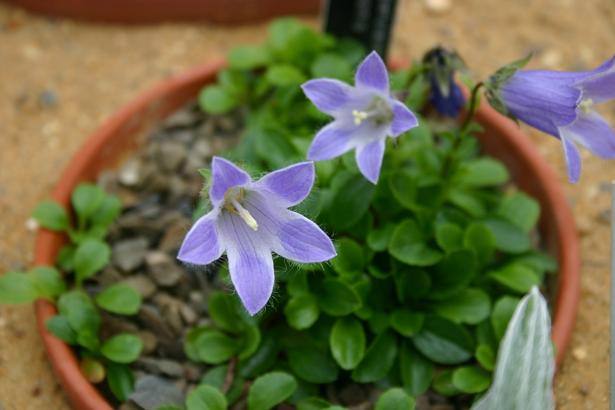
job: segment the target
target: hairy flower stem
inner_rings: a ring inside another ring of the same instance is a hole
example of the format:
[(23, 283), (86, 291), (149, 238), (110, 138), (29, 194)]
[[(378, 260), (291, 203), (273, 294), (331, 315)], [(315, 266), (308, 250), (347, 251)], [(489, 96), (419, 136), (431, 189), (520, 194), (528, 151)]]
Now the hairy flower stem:
[(463, 136), (468, 127), (471, 123), (479, 104), (478, 103), (479, 90), (484, 86), (484, 82), (479, 82), (473, 87), (467, 113), (461, 126), (455, 133), (453, 144), (446, 157), (442, 169), (442, 177), (446, 178), (450, 171), (456, 153), (460, 146), (463, 139)]

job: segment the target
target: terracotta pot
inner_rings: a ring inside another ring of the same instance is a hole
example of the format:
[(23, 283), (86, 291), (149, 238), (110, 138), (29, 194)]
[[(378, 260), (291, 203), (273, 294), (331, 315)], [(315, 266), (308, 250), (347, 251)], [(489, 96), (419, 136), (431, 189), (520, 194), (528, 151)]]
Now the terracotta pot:
[[(484, 104), (479, 107), (476, 118), (485, 130), (479, 139), (485, 152), (501, 160), (507, 165), (516, 184), (541, 202), (542, 211), (539, 228), (548, 252), (557, 258), (560, 268), (558, 285), (555, 289), (555, 306), (552, 336), (557, 350), (557, 363), (561, 364), (574, 324), (580, 288), (580, 261), (579, 246), (572, 214), (563, 191), (554, 172), (540, 156), (533, 144), (514, 123)], [(119, 111), (89, 138), (62, 175), (52, 195), (54, 199), (67, 206), (73, 188), (81, 181), (93, 180), (100, 171), (117, 165), (143, 142), (149, 131), (168, 115), (194, 98), (204, 84), (214, 81), (218, 71), (225, 65), (222, 60), (206, 64), (167, 81), (148, 91)], [(110, 406), (96, 389), (81, 374), (76, 357), (71, 348), (46, 330), (45, 321), (57, 311), (53, 304), (40, 300), (36, 302), (36, 313), (40, 332), (53, 368), (74, 407), (80, 410), (111, 410)], [(35, 265), (49, 265), (54, 263), (57, 254), (65, 239), (61, 235), (42, 229), (36, 239)]]
[(205, 21), (220, 24), (243, 24), (263, 20), (277, 16), (304, 14), (316, 14), (320, 8), (320, 0), (106, 0), (102, 1), (88, 0), (3, 0), (33, 12), (51, 16), (115, 23), (153, 23), (173, 21)]

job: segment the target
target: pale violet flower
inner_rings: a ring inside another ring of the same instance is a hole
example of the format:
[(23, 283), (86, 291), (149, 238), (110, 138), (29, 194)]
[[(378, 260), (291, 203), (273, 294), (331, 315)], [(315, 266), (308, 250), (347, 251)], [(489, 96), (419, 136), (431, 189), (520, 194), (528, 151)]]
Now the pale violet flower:
[(509, 113), (520, 120), (561, 140), (568, 167), (568, 174), (570, 182), (578, 182), (581, 170), (581, 160), (576, 144), (581, 144), (590, 150), (593, 154), (606, 159), (615, 158), (615, 133), (601, 116), (593, 110), (593, 105), (615, 98), (615, 56), (596, 69), (585, 72), (565, 72), (534, 70), (519, 70), (509, 79), (501, 85), (500, 97)]
[(213, 209), (197, 221), (187, 234), (179, 252), (178, 259), (189, 264), (204, 265), (214, 262), (226, 251), (231, 280), (243, 304), (250, 314), (255, 314), (264, 307), (272, 294), (274, 279), (272, 252), (291, 260), (303, 263), (324, 262), (336, 256), (336, 251), (329, 237), (313, 222), (301, 215), (288, 209), (304, 200), (313, 187), (315, 174), (313, 162), (302, 162), (268, 174), (254, 182), (245, 171), (223, 158), (213, 157), (209, 196)]
[(386, 137), (396, 137), (419, 124), (415, 115), (402, 103), (390, 96), (388, 73), (385, 64), (376, 52), (371, 52), (359, 66), (355, 75), (355, 87), (334, 79), (314, 79), (303, 84), (302, 88), (305, 94), (319, 110), (332, 116), (334, 120), (317, 133), (308, 151), (308, 160), (325, 160), (337, 157), (356, 148), (356, 162), (361, 173), (371, 182), (375, 184), (378, 180), (384, 154)]

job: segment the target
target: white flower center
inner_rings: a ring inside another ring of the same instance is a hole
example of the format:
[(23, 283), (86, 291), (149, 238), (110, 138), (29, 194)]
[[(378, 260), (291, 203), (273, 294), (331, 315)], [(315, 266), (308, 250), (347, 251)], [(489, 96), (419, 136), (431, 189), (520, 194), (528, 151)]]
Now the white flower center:
[(586, 98), (588, 99), (583, 99), (578, 105), (578, 106), (585, 114), (589, 114), (592, 110), (592, 108), (594, 103), (592, 99), (590, 98)]
[(245, 194), (245, 190), (242, 188), (230, 188), (225, 194), (224, 209), (232, 213), (236, 213), (252, 230), (257, 231), (258, 227), (258, 223), (250, 213), (242, 206), (240, 201), (244, 200)]
[(379, 96), (375, 96), (372, 100), (366, 110), (352, 110), (353, 121), (356, 126), (361, 125), (364, 121), (369, 119), (378, 126), (391, 122), (393, 118), (393, 113), (390, 104), (383, 98)]

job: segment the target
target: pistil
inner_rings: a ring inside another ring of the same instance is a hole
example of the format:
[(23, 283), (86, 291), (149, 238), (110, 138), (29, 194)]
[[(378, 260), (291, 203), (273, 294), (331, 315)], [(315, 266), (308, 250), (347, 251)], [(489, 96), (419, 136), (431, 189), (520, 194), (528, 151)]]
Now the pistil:
[(234, 209), (237, 213), (242, 219), (252, 230), (257, 231), (258, 227), (258, 223), (254, 218), (235, 198), (231, 198), (230, 201)]

